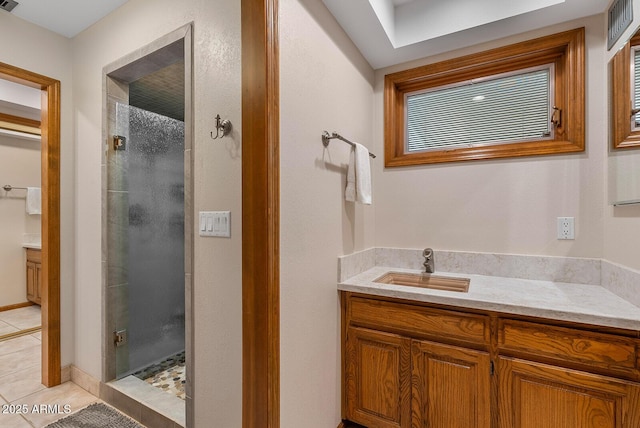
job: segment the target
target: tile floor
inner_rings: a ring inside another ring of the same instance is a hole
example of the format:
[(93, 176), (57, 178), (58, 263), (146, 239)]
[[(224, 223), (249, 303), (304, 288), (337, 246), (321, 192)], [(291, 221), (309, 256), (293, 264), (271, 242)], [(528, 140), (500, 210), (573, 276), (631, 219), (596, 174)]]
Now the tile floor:
[[(0, 341), (0, 428), (41, 428), (52, 422), (99, 400), (78, 386), (70, 382), (48, 389), (41, 384), (41, 339), (40, 332)], [(34, 327), (40, 324), (40, 309), (37, 305), (29, 307), (0, 312), (0, 335)]]
[(167, 358), (160, 362), (133, 374), (136, 377), (163, 391), (174, 395), (185, 401), (186, 394), (185, 393), (186, 372), (185, 359), (185, 353), (184, 351)]
[[(41, 332), (37, 331), (33, 333), (6, 339), (1, 338), (6, 334), (40, 326), (40, 309), (36, 306), (0, 312), (0, 428), (42, 428), (54, 421), (73, 413), (93, 403), (103, 401), (71, 382), (51, 388), (44, 387), (41, 383)], [(177, 394), (168, 394), (146, 382), (133, 376), (128, 377), (112, 383), (113, 387), (129, 396), (134, 397), (142, 404), (164, 415), (182, 427), (185, 423), (185, 399), (179, 399)], [(177, 368), (172, 366), (168, 369), (173, 373)], [(178, 376), (175, 372), (172, 379)]]
[(41, 315), (40, 306), (36, 305), (0, 312), (0, 336), (18, 331), (40, 326), (41, 322)]

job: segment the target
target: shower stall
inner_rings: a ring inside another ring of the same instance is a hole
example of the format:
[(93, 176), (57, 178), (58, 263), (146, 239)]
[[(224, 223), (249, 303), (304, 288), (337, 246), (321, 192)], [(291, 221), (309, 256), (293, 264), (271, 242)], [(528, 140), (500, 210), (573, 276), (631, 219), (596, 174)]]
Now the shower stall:
[(184, 234), (184, 122), (121, 103), (116, 103), (116, 131), (120, 141), (112, 153), (121, 167), (117, 169), (126, 188), (119, 202), (122, 206), (117, 210), (124, 214), (123, 228), (119, 231), (122, 249), (126, 252), (126, 281), (128, 289), (121, 325), (117, 331), (122, 342), (116, 351), (116, 377), (120, 378), (146, 369), (185, 351)]
[(191, 97), (192, 81), (191, 26), (187, 25), (104, 67), (104, 97), (103, 204), (103, 375), (105, 396), (122, 398), (132, 410), (141, 407), (155, 418), (183, 426), (193, 426), (193, 381), (191, 374), (193, 359), (192, 274), (191, 270), (193, 214), (188, 208), (193, 205), (191, 156), (193, 116)]

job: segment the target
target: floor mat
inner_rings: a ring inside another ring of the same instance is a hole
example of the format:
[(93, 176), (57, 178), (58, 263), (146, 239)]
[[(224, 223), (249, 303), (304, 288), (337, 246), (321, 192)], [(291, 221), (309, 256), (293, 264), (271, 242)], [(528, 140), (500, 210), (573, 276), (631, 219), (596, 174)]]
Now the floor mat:
[(50, 424), (45, 428), (145, 428), (143, 426), (113, 408), (102, 403), (95, 403), (71, 415)]

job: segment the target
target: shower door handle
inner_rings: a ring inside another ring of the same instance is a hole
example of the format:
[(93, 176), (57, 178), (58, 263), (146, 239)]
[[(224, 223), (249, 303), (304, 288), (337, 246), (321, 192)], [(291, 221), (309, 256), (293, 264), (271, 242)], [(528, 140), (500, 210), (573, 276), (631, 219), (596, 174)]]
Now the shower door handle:
[(126, 148), (126, 137), (117, 135), (113, 135), (113, 146), (114, 150), (118, 151), (119, 150), (125, 150)]
[(114, 346), (119, 347), (127, 343), (127, 331), (125, 330), (114, 331)]

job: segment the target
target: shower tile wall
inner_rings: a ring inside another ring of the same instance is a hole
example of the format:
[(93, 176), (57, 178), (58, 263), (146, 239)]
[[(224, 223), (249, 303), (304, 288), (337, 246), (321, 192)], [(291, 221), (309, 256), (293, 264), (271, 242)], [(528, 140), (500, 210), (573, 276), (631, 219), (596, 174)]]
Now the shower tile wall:
[[(129, 289), (127, 280), (128, 276), (128, 207), (127, 159), (123, 152), (113, 150), (111, 136), (122, 135), (128, 138), (128, 129), (118, 129), (116, 107), (117, 103), (128, 104), (128, 84), (119, 82), (111, 78), (107, 78), (107, 135), (104, 136), (105, 148), (103, 152), (105, 167), (105, 173), (103, 179), (106, 186), (103, 204), (103, 214), (108, 221), (102, 223), (106, 228), (103, 232), (103, 259), (106, 275), (106, 296), (107, 307), (105, 312), (106, 334), (126, 328), (129, 323)], [(128, 370), (129, 348), (128, 343), (117, 348), (108, 344), (103, 354), (105, 371), (103, 375), (105, 380), (113, 379), (117, 374)]]

